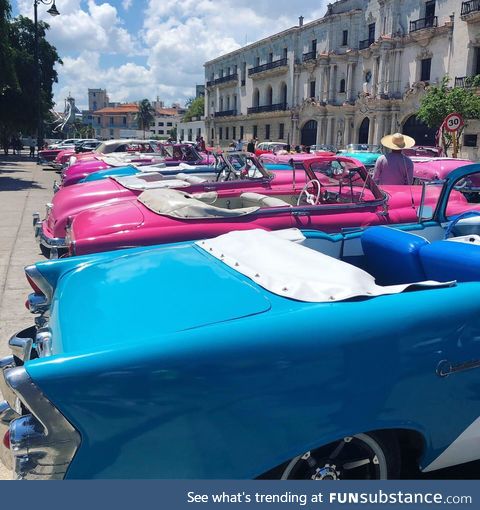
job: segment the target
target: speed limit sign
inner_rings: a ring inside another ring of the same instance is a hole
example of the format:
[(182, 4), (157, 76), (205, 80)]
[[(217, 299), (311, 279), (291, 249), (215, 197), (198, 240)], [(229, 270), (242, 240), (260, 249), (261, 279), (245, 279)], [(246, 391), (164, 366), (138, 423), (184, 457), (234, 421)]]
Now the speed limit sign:
[(464, 124), (464, 123), (463, 119), (461, 115), (457, 113), (451, 113), (445, 118), (444, 122), (444, 126), (447, 131), (451, 132), (455, 132), (459, 130)]

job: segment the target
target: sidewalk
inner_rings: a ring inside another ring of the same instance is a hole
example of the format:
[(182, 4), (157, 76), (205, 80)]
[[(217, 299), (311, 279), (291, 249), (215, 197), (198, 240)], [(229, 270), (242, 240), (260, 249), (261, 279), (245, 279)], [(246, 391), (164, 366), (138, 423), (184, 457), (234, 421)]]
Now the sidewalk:
[[(23, 267), (43, 258), (33, 236), (32, 213), (38, 210), (43, 218), (46, 203), (51, 201), (53, 193), (53, 181), (59, 177), (54, 171), (43, 170), (43, 166), (38, 166), (26, 155), (4, 156), (0, 154), (0, 358), (9, 354), (8, 341), (11, 335), (33, 324), (33, 316), (25, 309), (24, 302), (31, 290), (25, 278)], [(10, 478), (10, 474), (0, 464), (0, 480)]]

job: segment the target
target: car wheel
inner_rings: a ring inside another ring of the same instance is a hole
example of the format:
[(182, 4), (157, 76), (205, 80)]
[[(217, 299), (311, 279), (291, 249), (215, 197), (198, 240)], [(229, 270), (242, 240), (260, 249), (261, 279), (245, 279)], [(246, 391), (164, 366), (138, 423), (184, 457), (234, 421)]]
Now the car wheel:
[(393, 434), (386, 432), (384, 433), (366, 433), (344, 438), (340, 440), (293, 458), (286, 466), (280, 479), (326, 480), (349, 479), (398, 479), (400, 471), (400, 458), (398, 442)]

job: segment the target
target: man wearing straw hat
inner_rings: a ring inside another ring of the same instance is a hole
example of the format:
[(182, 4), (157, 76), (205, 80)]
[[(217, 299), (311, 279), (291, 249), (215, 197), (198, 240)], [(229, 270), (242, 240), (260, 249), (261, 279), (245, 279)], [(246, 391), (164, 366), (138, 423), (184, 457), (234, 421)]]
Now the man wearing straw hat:
[(411, 185), (413, 182), (413, 161), (402, 153), (402, 149), (412, 148), (415, 144), (415, 139), (400, 133), (385, 136), (381, 140), (381, 144), (386, 148), (391, 150), (391, 152), (378, 158), (375, 165), (374, 178), (375, 182), (380, 185)]

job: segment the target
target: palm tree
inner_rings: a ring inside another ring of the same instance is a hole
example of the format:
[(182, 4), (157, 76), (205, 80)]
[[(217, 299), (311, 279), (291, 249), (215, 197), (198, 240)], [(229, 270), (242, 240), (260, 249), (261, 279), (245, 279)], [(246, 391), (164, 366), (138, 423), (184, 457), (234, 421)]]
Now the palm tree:
[(148, 128), (149, 131), (151, 123), (154, 121), (155, 110), (148, 99), (143, 99), (139, 104), (139, 109), (137, 115), (137, 119), (139, 128), (143, 130), (143, 139), (145, 139), (145, 133)]

